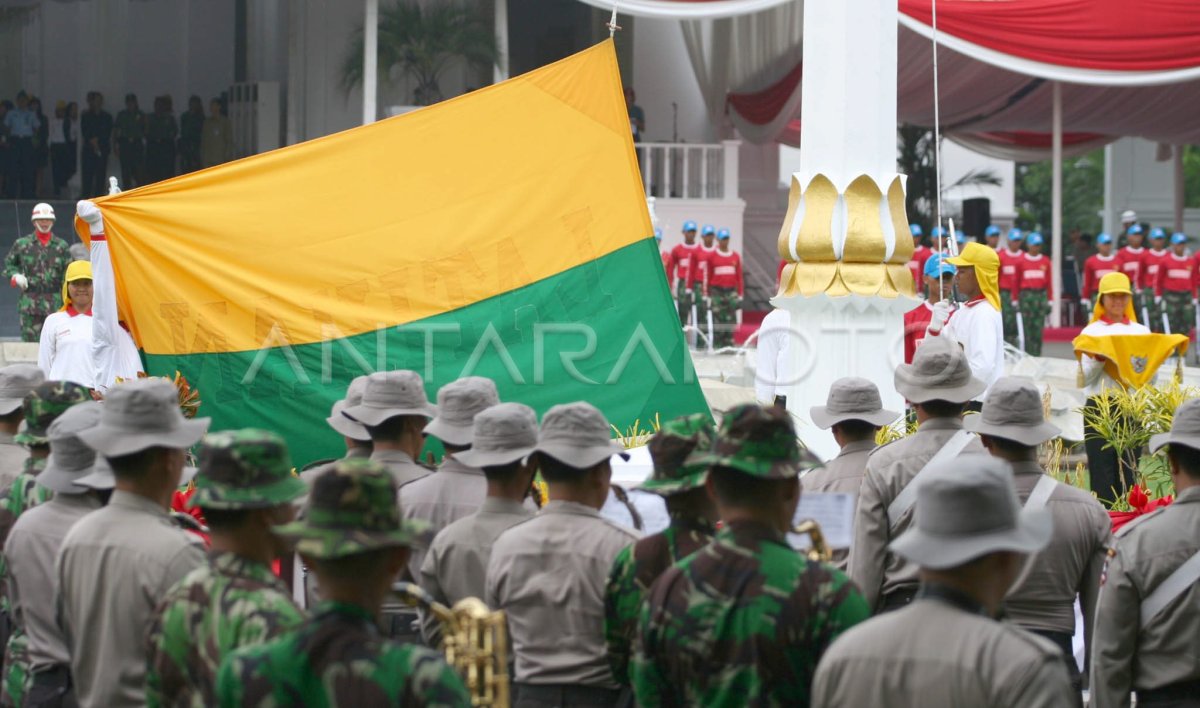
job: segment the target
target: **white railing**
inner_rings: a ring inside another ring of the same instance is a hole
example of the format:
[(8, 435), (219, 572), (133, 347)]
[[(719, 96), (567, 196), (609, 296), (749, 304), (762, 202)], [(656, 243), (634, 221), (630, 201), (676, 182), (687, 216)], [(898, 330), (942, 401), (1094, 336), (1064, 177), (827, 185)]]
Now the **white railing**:
[(712, 144), (645, 142), (636, 144), (636, 148), (646, 195), (661, 199), (729, 200), (738, 198), (738, 155), (739, 141), (729, 140)]
[(254, 155), (281, 147), (281, 110), (280, 87), (278, 82), (237, 83), (230, 87), (228, 110), (234, 134), (234, 147), (235, 157)]

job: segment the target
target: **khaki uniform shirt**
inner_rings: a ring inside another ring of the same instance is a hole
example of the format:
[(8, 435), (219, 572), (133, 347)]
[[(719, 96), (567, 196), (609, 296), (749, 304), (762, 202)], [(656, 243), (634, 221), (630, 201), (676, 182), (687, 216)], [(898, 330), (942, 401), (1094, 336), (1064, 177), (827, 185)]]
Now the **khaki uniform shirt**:
[(13, 433), (0, 433), (0, 491), (8, 488), (23, 470), (25, 460), (30, 456), (27, 449), (13, 442)]
[(605, 520), (595, 509), (575, 502), (551, 501), (533, 518), (509, 529), (495, 541), (488, 568), (486, 601), (491, 608), (506, 610), (515, 659), (515, 680), (536, 684), (568, 684), (617, 689), (608, 665), (604, 631), (604, 602), (607, 577), (617, 554), (640, 537), (640, 533)]
[[(915, 503), (897, 520), (889, 520), (887, 513), (888, 506), (963, 425), (959, 418), (934, 418), (925, 421), (913, 435), (879, 448), (869, 455), (867, 472), (861, 485), (854, 525), (854, 537), (848, 560), (848, 574), (861, 590), (869, 606), (876, 611), (880, 608), (883, 596), (894, 591), (917, 588), (917, 566), (888, 551), (888, 545), (912, 525)], [(977, 437), (968, 443), (961, 454), (986, 454), (981, 444)]]
[[(468, 596), (483, 599), (486, 595), (486, 576), (493, 545), (500, 534), (517, 524), (529, 519), (535, 514), (522, 503), (500, 498), (490, 497), (484, 499), (477, 513), (451, 523), (438, 533), (424, 557), (419, 576), (419, 584), (439, 602), (449, 607)], [(440, 627), (435, 618), (427, 613), (421, 613), (423, 634), (430, 646), (436, 646), (440, 635)]]
[[(482, 470), (463, 464), (452, 456), (446, 456), (436, 473), (421, 478), (405, 486), (399, 494), (402, 515), (406, 519), (420, 519), (429, 523), (434, 535), (453, 522), (475, 513), (483, 502), (487, 494), (487, 481)], [(408, 566), (412, 577), (419, 579), (425, 553), (423, 549), (413, 548)]]
[(108, 708), (143, 705), (147, 658), (145, 640), (155, 609), (170, 587), (193, 569), (206, 562), (202, 541), (176, 526), (162, 507), (146, 498), (117, 489), (106, 506), (85, 516), (68, 532), (57, 561), (59, 623), (70, 651), (72, 676), (81, 708)]
[(869, 455), (877, 447), (872, 439), (867, 441), (852, 442), (842, 447), (838, 455), (824, 463), (824, 467), (816, 468), (801, 478), (803, 490), (807, 492), (820, 493), (848, 493), (858, 495)]
[(1192, 487), (1179, 493), (1174, 503), (1128, 524), (1117, 533), (1115, 552), (1109, 560), (1098, 601), (1091, 667), (1091, 707), (1130, 706), (1130, 690), (1159, 688), (1178, 682), (1200, 680), (1200, 583), (1194, 583), (1141, 628), (1139, 618), (1141, 602), (1190, 557), (1200, 550), (1200, 488)]
[(407, 453), (397, 450), (377, 450), (373, 451), (369, 459), (379, 463), (389, 470), (396, 482), (397, 486), (401, 487), (431, 474), (432, 470), (417, 463)]
[(1059, 708), (1078, 704), (1078, 694), (1071, 689), (1060, 649), (1050, 641), (940, 598), (920, 597), (905, 608), (876, 617), (854, 627), (841, 636), (822, 657), (813, 685), (811, 705), (816, 708), (885, 706), (889, 708)]
[(90, 494), (78, 495), (57, 494), (48, 501), (26, 512), (19, 517), (11, 532), (5, 552), (9, 566), (9, 591), (16, 622), (23, 626), (28, 640), (28, 653), (31, 667), (35, 670), (68, 664), (69, 656), (62, 633), (57, 624), (55, 600), (57, 593), (57, 577), (55, 571), (55, 559), (70, 528), (87, 514), (101, 507), (100, 501)]
[[(1092, 623), (1104, 563), (1111, 540), (1111, 520), (1098, 501), (1090, 494), (1067, 484), (1057, 484), (1044, 509), (1052, 515), (1054, 530), (1049, 545), (1034, 557), (1021, 581), (1010, 590), (1005, 602), (1007, 619), (1024, 628), (1074, 634), (1074, 602), (1077, 593), (1080, 600), (1086, 639), (1091, 641)], [(1023, 506), (1044, 472), (1036, 462), (1013, 463), (1015, 485)]]

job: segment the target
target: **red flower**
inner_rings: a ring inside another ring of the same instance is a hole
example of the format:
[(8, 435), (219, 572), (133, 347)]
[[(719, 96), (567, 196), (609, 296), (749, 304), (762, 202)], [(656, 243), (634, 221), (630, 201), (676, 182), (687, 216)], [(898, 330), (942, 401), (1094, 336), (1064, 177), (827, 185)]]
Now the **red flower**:
[(1112, 524), (1112, 529), (1114, 533), (1135, 518), (1171, 504), (1175, 497), (1171, 495), (1157, 499), (1151, 499), (1139, 485), (1135, 485), (1127, 494), (1127, 500), (1133, 511), (1108, 511)]
[[(200, 525), (206, 528), (207, 525), (200, 508), (189, 508), (188, 503), (194, 493), (195, 488), (190, 488), (185, 491), (177, 490), (173, 492), (171, 504), (172, 511), (188, 515), (196, 519)], [(207, 534), (189, 529), (187, 529), (189, 533), (193, 533), (204, 541), (206, 547), (210, 546), (210, 540)]]

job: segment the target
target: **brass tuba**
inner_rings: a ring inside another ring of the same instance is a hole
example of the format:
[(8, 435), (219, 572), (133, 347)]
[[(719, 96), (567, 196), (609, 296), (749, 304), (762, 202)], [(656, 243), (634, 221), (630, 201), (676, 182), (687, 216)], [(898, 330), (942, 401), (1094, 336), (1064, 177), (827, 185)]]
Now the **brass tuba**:
[(447, 663), (459, 673), (471, 694), (473, 707), (510, 708), (506, 614), (501, 610), (493, 612), (478, 598), (465, 598), (449, 608), (433, 599), (429, 594), (417, 585), (409, 582), (397, 582), (392, 589), (405, 604), (419, 608), (434, 615), (440, 624), (443, 632), (443, 650)]
[(832, 558), (832, 550), (827, 543), (819, 525), (815, 520), (808, 519), (793, 527), (792, 533), (809, 536), (811, 544), (809, 549), (805, 553), (808, 560), (816, 562), (830, 562)]

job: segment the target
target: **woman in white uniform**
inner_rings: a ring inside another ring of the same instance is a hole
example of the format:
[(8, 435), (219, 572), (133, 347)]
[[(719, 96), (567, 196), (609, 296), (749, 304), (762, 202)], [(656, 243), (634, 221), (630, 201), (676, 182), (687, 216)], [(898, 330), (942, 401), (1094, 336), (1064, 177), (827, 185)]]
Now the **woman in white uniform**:
[(49, 380), (65, 380), (90, 388), (94, 388), (94, 369), (91, 351), (92, 345), (92, 311), (93, 289), (91, 264), (86, 261), (73, 261), (67, 268), (63, 288), (63, 308), (47, 317), (43, 326), (39, 347), (38, 364)]

